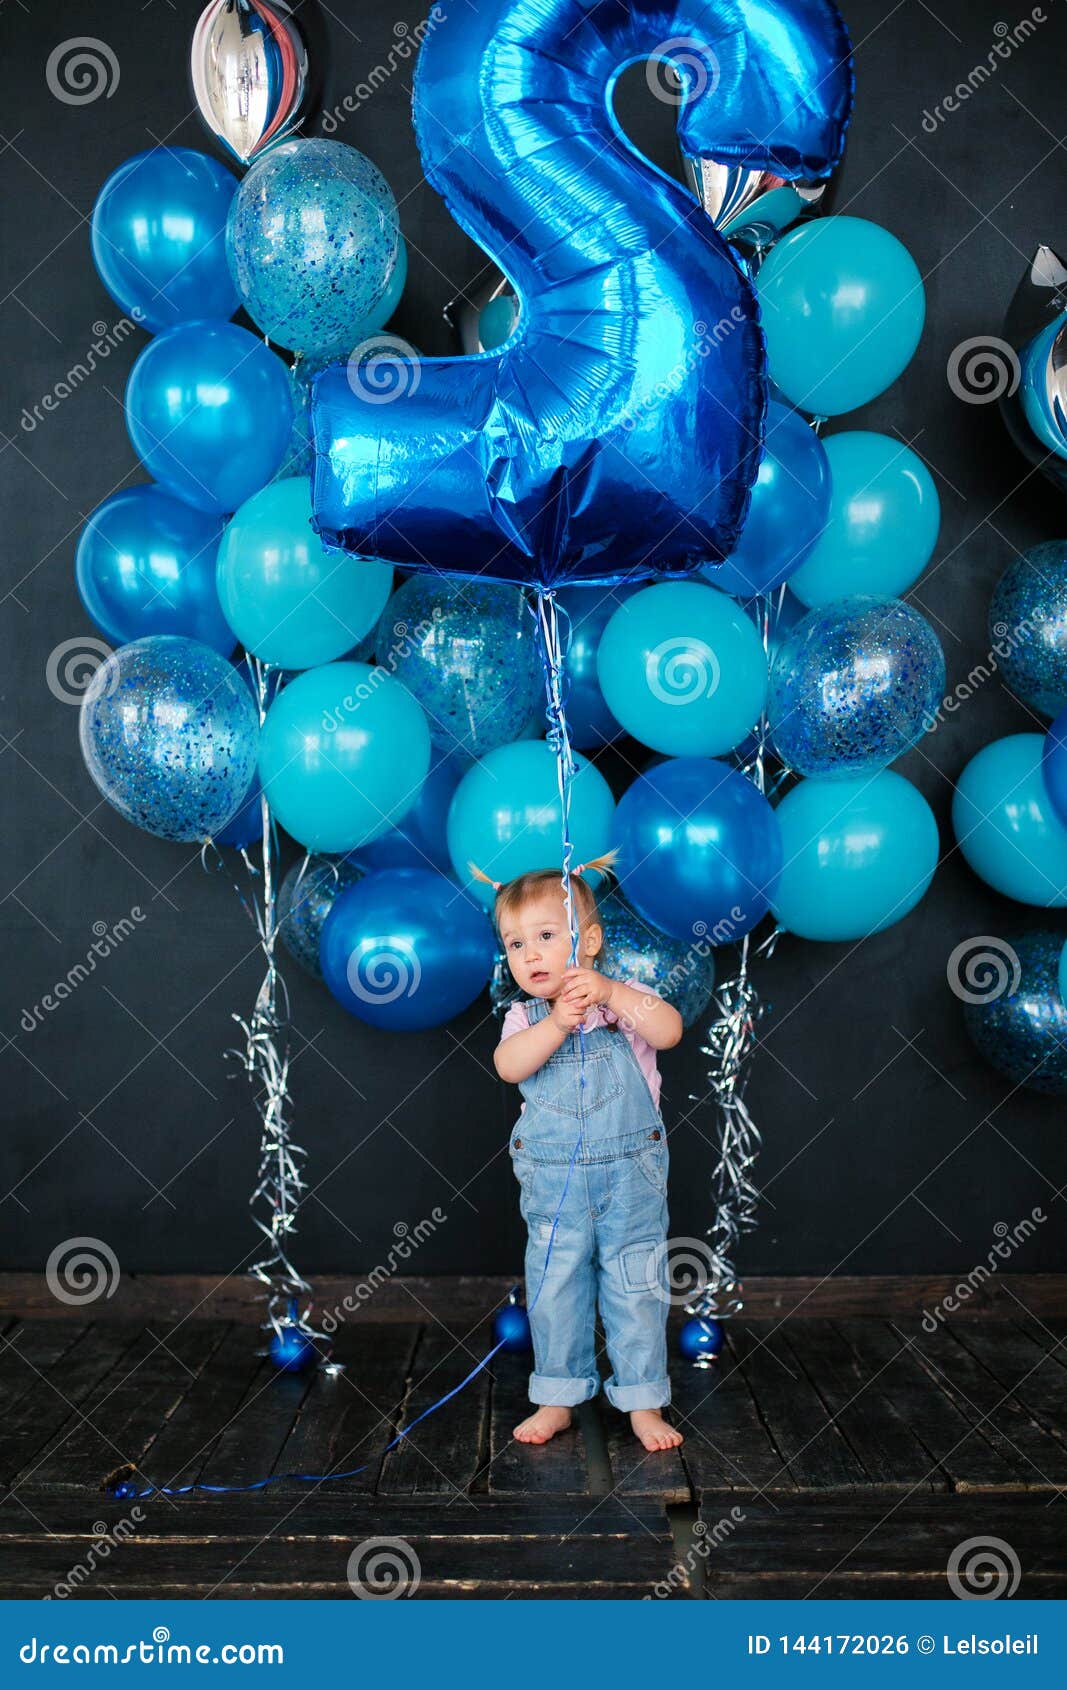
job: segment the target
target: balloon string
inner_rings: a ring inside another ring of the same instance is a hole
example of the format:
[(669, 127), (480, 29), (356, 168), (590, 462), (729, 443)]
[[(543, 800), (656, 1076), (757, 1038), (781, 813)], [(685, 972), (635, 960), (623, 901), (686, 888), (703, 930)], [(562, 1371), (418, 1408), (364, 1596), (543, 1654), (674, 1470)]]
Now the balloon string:
[[(289, 1144), (284, 1113), (289, 1055), (279, 1055), (264, 1017), (274, 1026), (278, 977), (273, 965), (274, 901), (268, 861), (269, 832), (264, 800), (264, 926), (270, 937), (268, 972), (250, 1024), (240, 1023), (247, 1036), (249, 1069), (267, 1081), (263, 1147), (266, 1160), (278, 1163), (262, 1173), (252, 1204), (265, 1195), (271, 1200), (271, 1221), (256, 1220), (273, 1245), (271, 1254), (251, 1270), (269, 1288), (271, 1309), (279, 1293), (276, 1282), (279, 1265), (286, 1278), (281, 1290), (287, 1294), (311, 1289), (291, 1265), (280, 1243), (278, 1216), (290, 1226), (303, 1185), (293, 1156), (304, 1152)], [(571, 963), (576, 963), (579, 953), (579, 925), (570, 874), (574, 848), (569, 827), (573, 782), (577, 769), (565, 709), (565, 647), (560, 637), (559, 611), (551, 593), (540, 593), (536, 605), (539, 650), (544, 671), (550, 743), (555, 755), (562, 816), (563, 887), (571, 944)], [(500, 1339), (453, 1388), (438, 1398), (387, 1443), (379, 1456), (352, 1469), (326, 1473), (282, 1472), (240, 1486), (194, 1482), (181, 1486), (147, 1484), (141, 1489), (122, 1469), (110, 1477), (105, 1486), (117, 1498), (142, 1500), (154, 1496), (181, 1497), (196, 1493), (217, 1495), (257, 1492), (281, 1481), (318, 1485), (360, 1476), (402, 1443), (425, 1420), (451, 1401), (482, 1373), (509, 1340)], [(587, 1077), (584, 1027), (579, 1026), (579, 1129), (551, 1227), (538, 1283), (527, 1308), (532, 1315), (545, 1285), (561, 1215), (584, 1139), (584, 1091)], [(264, 683), (261, 666), (256, 665), (257, 694), (262, 708)], [(280, 1208), (274, 1199), (279, 1190), (291, 1195), (289, 1209)], [(301, 1321), (288, 1320), (312, 1340), (318, 1336)], [(508, 1302), (516, 1299), (518, 1284), (509, 1291)]]

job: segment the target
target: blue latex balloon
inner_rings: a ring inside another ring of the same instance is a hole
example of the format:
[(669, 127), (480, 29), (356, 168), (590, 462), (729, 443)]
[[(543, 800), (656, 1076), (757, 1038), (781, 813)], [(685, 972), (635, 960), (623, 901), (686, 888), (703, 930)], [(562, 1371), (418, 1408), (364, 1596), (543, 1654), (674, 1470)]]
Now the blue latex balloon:
[[(467, 771), (458, 786), (449, 811), (447, 842), (456, 874), (478, 900), (490, 906), (494, 897), (493, 888), (471, 880), (470, 862), (497, 881), (506, 882), (525, 872), (562, 864), (561, 845), (562, 814), (555, 755), (545, 741), (525, 740), (496, 748)], [(570, 826), (575, 866), (605, 853), (614, 844), (614, 800), (607, 782), (597, 769), (578, 754), (571, 795)]]
[(429, 771), (416, 799), (399, 826), (360, 848), (357, 860), (368, 869), (378, 870), (394, 867), (413, 867), (432, 868), (445, 875), (452, 875), (452, 865), (447, 842), (447, 828), (449, 809), (462, 772), (459, 762), (445, 758)]
[(400, 684), (382, 670), (350, 661), (329, 664), (303, 672), (285, 686), (268, 711), (260, 738), (259, 776), (273, 812), (281, 826), (310, 851), (347, 852), (389, 830), (413, 804), (430, 765), (430, 741), (424, 712)]
[(305, 476), (274, 481), (247, 500), (228, 523), (218, 551), (217, 581), (219, 599), (227, 621), (246, 649), (272, 666), (295, 670), (325, 663), (347, 654), (375, 624), (391, 592), (393, 572), (388, 564), (326, 552), (311, 525), (310, 487)]
[(709, 1317), (693, 1317), (685, 1322), (679, 1331), (677, 1341), (679, 1354), (685, 1359), (707, 1366), (719, 1357), (725, 1342), (723, 1327), (719, 1321)]
[(1054, 717), (1067, 707), (1067, 542), (1053, 541), (1037, 545), (1010, 564), (996, 585), (990, 604), (989, 627), (991, 646), (1005, 683), (1021, 700), (1048, 717)]
[(808, 223), (787, 233), (772, 249), (759, 271), (758, 285), (770, 377), (793, 405), (820, 417), (855, 410), (878, 395), (896, 379), (911, 360), (920, 338), (926, 313), (922, 276), (910, 253), (892, 233), (864, 218), (835, 216)]
[(686, 943), (728, 944), (752, 929), (769, 909), (782, 865), (781, 833), (777, 816), (755, 785), (738, 771), (716, 760), (688, 758), (666, 761), (637, 778), (619, 801), (615, 830), (620, 852), (617, 868), (623, 892), (639, 913), (671, 936)]
[(245, 799), (231, 820), (213, 836), (213, 843), (217, 846), (225, 846), (236, 849), (246, 849), (260, 841), (262, 837), (262, 810), (261, 805), (262, 791), (258, 777), (254, 776)]
[(363, 878), (364, 869), (347, 859), (316, 855), (293, 864), (285, 875), (278, 893), (277, 916), (279, 934), (288, 952), (307, 973), (321, 981), (320, 940), (325, 921), (338, 898)]
[(83, 698), (80, 725), (81, 748), (89, 773), (105, 799), (128, 820), (148, 832), (172, 841), (191, 842), (214, 837), (231, 819), (246, 797), (255, 768), (259, 722), (250, 690), (237, 670), (215, 651), (192, 640), (171, 636), (150, 636), (120, 647), (97, 670)]
[(736, 256), (693, 196), (638, 155), (614, 118), (613, 95), (618, 74), (636, 60), (670, 61), (685, 93), (673, 92), (681, 147), (690, 158), (727, 158), (790, 179), (828, 176), (840, 155), (852, 97), (851, 55), (841, 18), (821, 0), (639, 0), (500, 1), (493, 5), (450, 7), (422, 42), (415, 75), (414, 120), (425, 175), (462, 227), (502, 267), (520, 300), (520, 324), (504, 346), (477, 356), (402, 362), (389, 405), (330, 369), (314, 383), (315, 509), (323, 533), (338, 544), (405, 565), (549, 586), (644, 577), (725, 557), (735, 546), (758, 463), (765, 396), (762, 344), (753, 289)]
[(426, 710), (432, 743), (444, 752), (476, 757), (517, 738), (536, 707), (544, 686), (537, 649), (535, 625), (519, 590), (500, 583), (413, 576), (397, 589), (383, 614), (377, 643), (379, 657)]
[(527, 1309), (519, 1304), (509, 1302), (496, 1310), (493, 1319), (493, 1344), (509, 1354), (528, 1354), (532, 1349), (532, 1337)]
[(936, 716), (945, 692), (945, 664), (941, 646), (933, 627), (904, 601), (857, 594), (807, 613), (780, 647), (771, 670), (767, 709), (776, 755), (800, 774), (844, 779), (888, 765), (919, 741)]
[(790, 591), (811, 609), (857, 593), (900, 596), (921, 576), (936, 543), (940, 524), (940, 504), (933, 478), (917, 454), (897, 439), (868, 431), (851, 431), (830, 437), (824, 442), (832, 480), (829, 514), (824, 530), (803, 565), (790, 578)]
[(400, 295), (393, 277), (404, 261), (395, 198), (380, 171), (356, 149), (338, 141), (298, 139), (273, 147), (251, 165), (232, 204), (226, 237), (230, 266), (241, 301), (254, 322), (273, 343), (321, 357), (348, 357), (361, 337), (383, 325)]
[(601, 689), (610, 708), (629, 733), (653, 749), (671, 755), (711, 756), (737, 746), (762, 713), (767, 691), (767, 665), (764, 647), (750, 617), (727, 595), (698, 582), (671, 582), (638, 591), (615, 612), (601, 637), (597, 662)]
[(1055, 813), (1060, 822), (1067, 828), (1067, 710), (1064, 710), (1054, 721), (1044, 739), (1042, 758), (1042, 768), (1045, 785)]
[(1060, 999), (1067, 1005), (1067, 940), (1061, 945), (1058, 967), (1058, 983)]
[(238, 182), (231, 172), (208, 155), (187, 148), (165, 146), (134, 155), (107, 178), (94, 204), (91, 222), (92, 257), (103, 283), (115, 301), (153, 334), (192, 318), (230, 318), (239, 303), (226, 260), (225, 241), (226, 220)]
[(1042, 774), (1043, 735), (1031, 733), (1008, 736), (987, 745), (970, 760), (959, 777), (952, 807), (953, 828), (963, 854), (972, 869), (996, 890), (1020, 902), (1040, 907), (1067, 907), (1067, 828), (1057, 815)]
[(765, 447), (740, 540), (727, 561), (706, 571), (708, 582), (724, 591), (743, 597), (769, 592), (792, 578), (805, 561), (824, 528), (830, 507), (831, 485), (826, 449), (810, 425), (797, 411), (773, 401), (768, 405)]
[(466, 1009), (483, 992), (491, 974), (496, 950), (494, 936), (486, 914), (451, 881), (428, 870), (405, 868), (370, 874), (338, 899), (326, 920), (319, 949), (325, 984), (344, 1009), (373, 1026), (394, 1031), (416, 1031), (443, 1024)]
[(234, 649), (235, 637), (220, 607), (215, 581), (215, 560), (222, 529), (217, 517), (194, 509), (153, 485), (142, 485), (114, 494), (94, 510), (79, 539), (76, 558), (76, 580), (82, 601), (93, 620), (112, 643), (120, 644), (151, 634), (171, 634), (196, 639), (227, 657)]
[(279, 358), (251, 334), (234, 324), (203, 320), (179, 325), (147, 344), (131, 370), (125, 397), (127, 424), (132, 445), (151, 475), (170, 492), (196, 508), (221, 514), (234, 510), (271, 478), (285, 454), (291, 429), (292, 407), (287, 369)]
[(556, 594), (556, 603), (562, 613), (565, 638), (566, 712), (572, 745), (579, 749), (592, 749), (618, 738), (625, 731), (609, 708), (600, 688), (597, 663), (600, 642), (605, 628), (616, 610), (631, 594), (632, 588), (617, 584), (613, 587), (580, 587), (562, 590)]
[(801, 780), (778, 805), (776, 813), (781, 829), (784, 865), (773, 903), (780, 925), (802, 938), (829, 941), (855, 940), (889, 927), (910, 912), (926, 893), (937, 865), (939, 844), (936, 822), (927, 801), (910, 782), (891, 770), (869, 777), (847, 781)]
[(1008, 943), (1018, 965), (1008, 989), (981, 995), (972, 994), (965, 1000), (964, 1023), (977, 1050), (989, 1064), (1014, 1084), (1040, 1093), (1067, 1096), (1067, 1008), (1065, 1004), (1061, 968), (1064, 946), (1062, 933), (1038, 932), (1013, 937)]
[(283, 1326), (281, 1330), (272, 1333), (268, 1348), (269, 1358), (279, 1372), (302, 1372), (316, 1362), (318, 1355), (314, 1342), (296, 1327)]
[(597, 967), (611, 978), (625, 981), (636, 980), (653, 988), (678, 1010), (687, 1029), (703, 1015), (710, 1001), (715, 979), (714, 953), (710, 943), (691, 940), (685, 945), (648, 923), (617, 893), (598, 901), (598, 915), (603, 931), (603, 947), (597, 958)]

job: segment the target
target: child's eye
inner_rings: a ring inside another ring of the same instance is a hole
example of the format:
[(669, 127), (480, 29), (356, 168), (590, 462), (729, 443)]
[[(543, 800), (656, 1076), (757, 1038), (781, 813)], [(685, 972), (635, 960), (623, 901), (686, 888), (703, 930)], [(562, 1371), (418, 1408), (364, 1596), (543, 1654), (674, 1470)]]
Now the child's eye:
[(542, 942), (549, 941), (555, 936), (554, 930), (548, 929), (541, 932), (539, 936)]
[(514, 938), (509, 944), (508, 948), (511, 950), (515, 950), (521, 947), (522, 941)]

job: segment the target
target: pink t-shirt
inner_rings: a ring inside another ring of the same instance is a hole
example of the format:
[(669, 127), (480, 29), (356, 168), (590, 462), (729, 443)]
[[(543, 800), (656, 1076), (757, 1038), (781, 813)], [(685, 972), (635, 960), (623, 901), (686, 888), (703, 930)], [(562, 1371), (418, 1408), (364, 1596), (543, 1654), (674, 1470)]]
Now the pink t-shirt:
[[(585, 1032), (617, 1023), (627, 1039), (648, 1086), (654, 1105), (659, 1109), (661, 1082), (656, 1060), (656, 1051), (640, 1033), (621, 1023), (618, 1015), (603, 1004), (596, 1004), (583, 1024)], [(520, 999), (507, 1010), (501, 1032), (501, 1042), (508, 1037), (528, 1029), (530, 1024), (526, 1001)], [(624, 983), (633, 989), (658, 996), (654, 989), (635, 978)]]

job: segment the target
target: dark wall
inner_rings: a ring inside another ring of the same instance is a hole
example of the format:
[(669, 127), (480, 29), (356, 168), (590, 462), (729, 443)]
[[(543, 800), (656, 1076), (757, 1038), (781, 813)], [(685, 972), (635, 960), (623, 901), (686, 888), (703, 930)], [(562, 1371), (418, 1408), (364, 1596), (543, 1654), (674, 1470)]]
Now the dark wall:
[[(76, 709), (53, 696), (45, 672), (57, 646), (94, 635), (73, 588), (73, 553), (82, 520), (116, 486), (144, 479), (124, 432), (121, 392), (141, 336), (133, 336), (32, 431), (19, 421), (119, 316), (91, 268), (87, 221), (99, 184), (120, 161), (158, 140), (207, 146), (187, 92), (186, 49), (199, 6), (58, 0), (49, 6), (5, 7), (4, 298), (4, 635), (3, 1096), (1, 1265), (38, 1269), (56, 1242), (86, 1233), (111, 1243), (126, 1270), (237, 1270), (254, 1246), (246, 1204), (254, 1169), (256, 1123), (242, 1078), (229, 1078), (222, 1054), (258, 986), (253, 936), (225, 875), (204, 873), (197, 852), (138, 834), (102, 805), (79, 761)], [(967, 1269), (989, 1249), (998, 1220), (1013, 1225), (1038, 1203), (1051, 1218), (1013, 1261), (1018, 1269), (1066, 1267), (1056, 1192), (1067, 1178), (1063, 1105), (1002, 1084), (971, 1052), (945, 965), (959, 939), (1057, 923), (993, 895), (963, 865), (948, 826), (952, 783), (968, 757), (989, 739), (1036, 725), (994, 678), (900, 766), (934, 805), (945, 858), (925, 903), (900, 925), (858, 947), (784, 941), (760, 978), (774, 1009), (749, 1096), (763, 1135), (763, 1220), (741, 1263), (750, 1272), (895, 1272)], [(886, 395), (837, 427), (864, 423), (912, 442), (937, 476), (945, 516), (935, 560), (911, 597), (940, 631), (954, 685), (987, 650), (986, 611), (994, 581), (1020, 549), (1064, 531), (1057, 498), (1010, 448), (994, 407), (961, 404), (948, 389), (945, 361), (961, 339), (998, 330), (1003, 310), (1036, 244), (1061, 239), (1066, 157), (1059, 143), (1067, 20), (1049, 0), (1037, 31), (932, 135), (921, 121), (991, 50), (1007, 12), (999, 0), (854, 1), (845, 8), (857, 48), (857, 108), (836, 207), (883, 222), (908, 244), (927, 279), (928, 325), (915, 363)], [(293, 967), (293, 1090), (311, 1184), (296, 1250), (305, 1268), (366, 1268), (384, 1259), (399, 1221), (413, 1227), (438, 1204), (450, 1217), (418, 1254), (418, 1271), (510, 1271), (520, 1263), (521, 1233), (505, 1142), (518, 1099), (493, 1077), (494, 1022), (485, 999), (450, 1027), (407, 1038), (370, 1032)], [(375, 159), (397, 192), (412, 272), (397, 329), (428, 353), (447, 349), (441, 306), (475, 276), (482, 260), (422, 181), (409, 120), (410, 66), (401, 67), (337, 132)], [(662, 1062), (672, 1146), (673, 1232), (699, 1235), (707, 1223), (714, 1120), (704, 1099), (706, 1066), (695, 1032)], [(333, 102), (357, 85), (423, 9), (338, 0), (327, 14)], [(75, 107), (49, 95), (44, 66), (54, 45), (89, 30), (115, 49), (121, 74), (113, 96)], [(28, 1033), (22, 1015), (135, 905), (145, 919), (70, 999)], [(650, 105), (634, 121), (661, 125), (664, 111)]]

